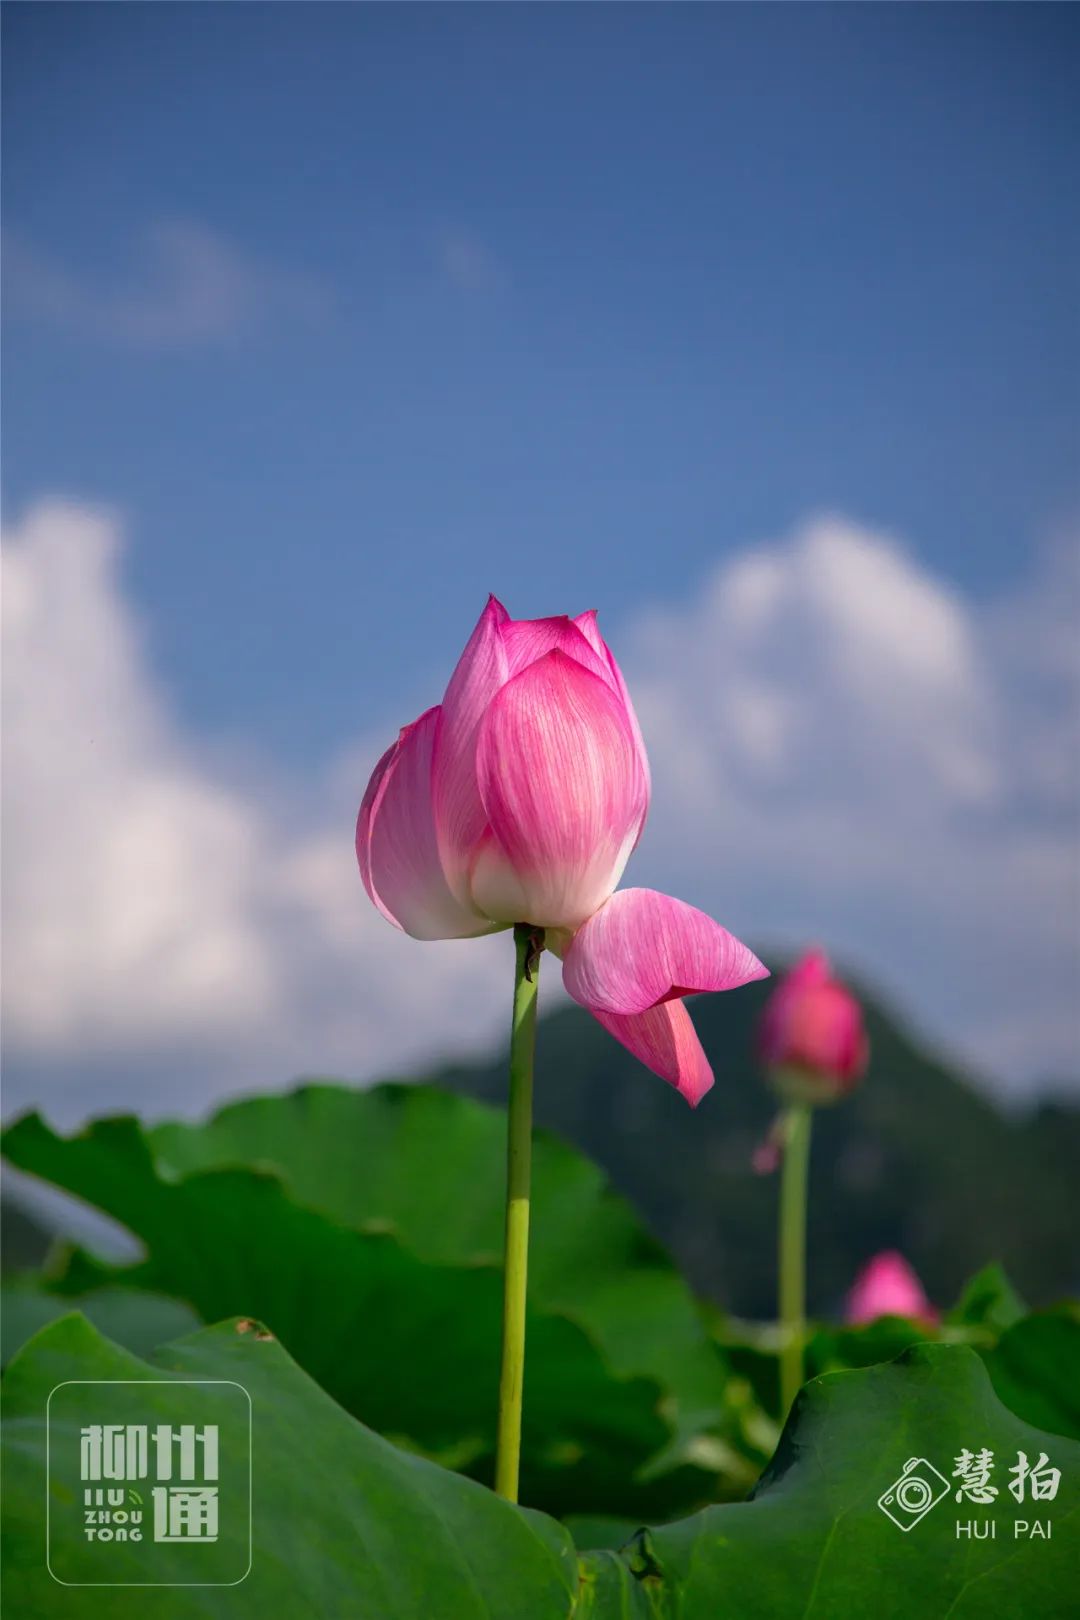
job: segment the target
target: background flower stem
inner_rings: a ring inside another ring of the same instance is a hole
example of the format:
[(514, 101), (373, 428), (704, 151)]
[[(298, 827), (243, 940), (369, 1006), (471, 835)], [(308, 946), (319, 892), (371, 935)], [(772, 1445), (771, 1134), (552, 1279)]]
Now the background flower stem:
[(532, 1100), (538, 970), (543, 935), (523, 923), (514, 929), (516, 956), (513, 1014), (510, 1050), (502, 1360), (500, 1380), (495, 1485), (498, 1494), (516, 1503), (518, 1492), (524, 1366), (531, 1157)]
[(782, 1334), (781, 1357), (781, 1416), (786, 1418), (802, 1383), (805, 1333), (805, 1288), (807, 1195), (811, 1121), (811, 1108), (803, 1103), (791, 1103), (784, 1112), (783, 1151), (781, 1174), (779, 1237), (779, 1315)]

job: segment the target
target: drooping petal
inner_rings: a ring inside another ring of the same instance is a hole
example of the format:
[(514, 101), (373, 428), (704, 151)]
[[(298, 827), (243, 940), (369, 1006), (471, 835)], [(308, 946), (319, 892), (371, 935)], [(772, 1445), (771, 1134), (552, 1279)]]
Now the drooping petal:
[(697, 992), (728, 990), (767, 976), (769, 972), (746, 946), (711, 918), (693, 906), (653, 890), (630, 888), (616, 893), (578, 930), (564, 956), (563, 981), (571, 996), (594, 1013), (635, 1014), (670, 999)]
[(599, 630), (596, 610), (589, 610), (574, 618), (573, 622), (597, 654), (604, 659), (609, 669), (611, 678), (625, 705), (638, 751), (648, 791), (651, 795), (651, 775), (643, 735), (620, 667)]
[(501, 603), (491, 595), (449, 681), (442, 705), (432, 771), (434, 813), (440, 854), (449, 885), (461, 903), (467, 905), (469, 868), (477, 845), (486, 828), (486, 815), (480, 798), (476, 770), (476, 751), (479, 726), (491, 702), (508, 677), (508, 665), (501, 632), (510, 619)]
[(675, 1087), (694, 1108), (714, 1083), (714, 1076), (684, 1002), (680, 1000), (671, 1000), (631, 1016), (595, 1012), (594, 1016), (612, 1035), (652, 1071)]
[(596, 649), (575, 621), (566, 616), (532, 620), (510, 620), (502, 626), (501, 637), (507, 655), (508, 675), (512, 677), (557, 647), (618, 691), (606, 654)]
[(624, 704), (602, 679), (556, 648), (507, 682), (492, 702), (481, 725), (477, 757), (480, 793), (492, 834), (474, 864), (471, 891), (475, 909), (503, 921), (527, 921), (543, 926), (576, 928), (611, 895), (638, 835), (647, 809), (646, 787)]
[(366, 891), (383, 916), (400, 929), (418, 939), (472, 937), (492, 931), (492, 924), (461, 904), (450, 890), (441, 865), (436, 837), (431, 790), (432, 753), (440, 714), (436, 706), (402, 731), (397, 742), (383, 755), (375, 769), (362, 802), (356, 829), (356, 853)]

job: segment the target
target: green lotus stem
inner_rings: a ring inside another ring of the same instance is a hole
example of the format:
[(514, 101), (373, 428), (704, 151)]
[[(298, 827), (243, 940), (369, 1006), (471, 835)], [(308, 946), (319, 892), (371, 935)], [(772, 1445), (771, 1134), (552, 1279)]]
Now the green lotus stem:
[(530, 1198), (533, 1075), (539, 958), (543, 947), (543, 932), (521, 923), (515, 929), (516, 963), (509, 1073), (503, 1329), (495, 1477), (496, 1492), (514, 1503), (518, 1497), (525, 1345), (525, 1328)]
[(786, 1419), (803, 1380), (804, 1362), (807, 1189), (812, 1110), (806, 1103), (791, 1103), (784, 1112), (779, 1231), (779, 1314), (781, 1330), (780, 1382), (781, 1386), (781, 1420)]

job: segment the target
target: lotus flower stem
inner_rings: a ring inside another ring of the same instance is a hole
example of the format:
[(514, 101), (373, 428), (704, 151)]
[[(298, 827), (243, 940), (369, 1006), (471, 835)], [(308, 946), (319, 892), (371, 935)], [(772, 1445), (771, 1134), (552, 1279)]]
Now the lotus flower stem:
[(802, 1383), (804, 1367), (806, 1228), (808, 1173), (811, 1126), (811, 1109), (806, 1103), (794, 1102), (785, 1109), (783, 1135), (784, 1145), (781, 1174), (779, 1240), (779, 1314), (781, 1330), (781, 1419), (786, 1418)]
[(514, 1503), (518, 1498), (524, 1365), (530, 1195), (533, 1073), (539, 957), (543, 947), (543, 931), (521, 923), (515, 927), (516, 965), (510, 1053), (504, 1279), (503, 1331), (495, 1478), (496, 1493)]

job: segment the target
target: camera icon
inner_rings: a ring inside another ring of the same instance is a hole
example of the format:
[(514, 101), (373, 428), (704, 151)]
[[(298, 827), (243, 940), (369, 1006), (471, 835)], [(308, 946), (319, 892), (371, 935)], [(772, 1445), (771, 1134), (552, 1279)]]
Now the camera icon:
[(938, 1501), (948, 1494), (950, 1487), (948, 1480), (924, 1458), (909, 1458), (900, 1475), (878, 1501), (878, 1506), (901, 1531), (907, 1532), (923, 1518)]

